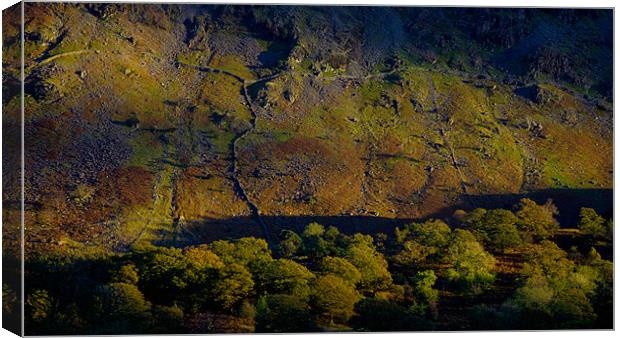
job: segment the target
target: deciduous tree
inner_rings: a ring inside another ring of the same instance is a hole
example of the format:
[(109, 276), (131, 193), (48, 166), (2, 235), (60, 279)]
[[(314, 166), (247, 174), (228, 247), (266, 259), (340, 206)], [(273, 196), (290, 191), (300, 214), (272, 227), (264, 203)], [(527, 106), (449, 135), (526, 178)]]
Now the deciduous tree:
[(361, 297), (352, 285), (346, 282), (342, 278), (329, 274), (317, 278), (313, 286), (312, 303), (314, 308), (323, 316), (329, 319), (330, 324), (331, 322), (345, 323), (354, 314), (354, 305)]
[(527, 241), (542, 239), (547, 238), (553, 235), (555, 231), (559, 228), (559, 224), (555, 218), (558, 214), (558, 210), (551, 200), (547, 200), (545, 204), (539, 206), (536, 202), (523, 197), (515, 207), (517, 212), (515, 214), (518, 218), (517, 227), (522, 232), (523, 238)]

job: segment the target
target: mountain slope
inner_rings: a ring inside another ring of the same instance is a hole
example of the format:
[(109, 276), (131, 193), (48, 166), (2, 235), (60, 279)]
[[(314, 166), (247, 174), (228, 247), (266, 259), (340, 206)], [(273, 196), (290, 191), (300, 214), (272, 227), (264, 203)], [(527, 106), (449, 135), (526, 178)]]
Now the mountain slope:
[[(41, 250), (125, 249), (142, 241), (176, 245), (240, 236), (277, 236), (280, 228), (302, 226), (308, 217), (369, 216), (368, 225), (342, 224), (344, 231), (362, 228), (373, 232), (372, 218), (411, 219), (447, 215), (459, 208), (473, 208), (487, 195), (511, 195), (558, 189), (604, 191), (613, 185), (611, 88), (612, 78), (611, 10), (468, 9), (345, 7), (54, 4), (28, 3), (26, 7), (26, 197), (29, 246)], [(17, 27), (6, 27), (3, 55), (5, 88), (19, 77)], [(18, 126), (19, 94), (4, 101), (4, 129)], [(590, 199), (587, 192), (575, 198), (606, 213), (612, 201)], [(16, 191), (7, 190), (4, 201), (16, 200)], [(4, 206), (8, 216), (19, 205)]]

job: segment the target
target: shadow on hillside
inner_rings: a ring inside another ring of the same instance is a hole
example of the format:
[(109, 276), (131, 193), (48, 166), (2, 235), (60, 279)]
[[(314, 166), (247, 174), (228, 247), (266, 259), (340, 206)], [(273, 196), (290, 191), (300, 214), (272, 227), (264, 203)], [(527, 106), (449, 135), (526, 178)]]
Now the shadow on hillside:
[(550, 198), (557, 207), (559, 211), (558, 220), (564, 228), (571, 227), (576, 227), (578, 220), (580, 209), (584, 207), (592, 208), (607, 219), (613, 216), (613, 189), (544, 189), (521, 194), (502, 194), (480, 195), (470, 195), (465, 198), (469, 200), (466, 204), (489, 209), (498, 208), (509, 209), (522, 198), (528, 198), (533, 200), (540, 204)]
[[(312, 222), (317, 222), (325, 226), (335, 226), (342, 232), (347, 234), (358, 233), (370, 234), (382, 232), (391, 235), (395, 228), (411, 222), (431, 218), (448, 219), (456, 209), (471, 210), (478, 207), (490, 209), (497, 208), (509, 209), (522, 198), (530, 198), (538, 203), (542, 203), (551, 198), (559, 210), (558, 219), (563, 227), (575, 227), (578, 219), (580, 208), (585, 207), (593, 208), (607, 218), (613, 215), (613, 189), (547, 189), (520, 194), (463, 195), (461, 203), (447, 207), (438, 212), (419, 219), (409, 218), (391, 218), (372, 216), (339, 215), (295, 216), (261, 216), (269, 228), (271, 237), (276, 240), (281, 230), (288, 229), (301, 233), (306, 225)], [(250, 236), (259, 237), (265, 237), (257, 221), (249, 215), (223, 219), (217, 219), (207, 218), (199, 220), (189, 221), (183, 230), (190, 235), (183, 236), (189, 241), (195, 243), (209, 242), (220, 239), (232, 239)], [(177, 245), (189, 244), (176, 242)]]
[[(392, 235), (393, 229), (415, 220), (368, 216), (333, 215), (335, 216), (262, 216), (270, 231), (270, 236), (273, 240), (277, 240), (281, 231), (287, 229), (301, 233), (308, 224), (314, 222), (320, 223), (326, 227), (335, 226), (342, 232), (348, 234), (358, 233), (371, 234), (382, 232)], [(264, 232), (254, 217), (248, 216), (241, 216), (223, 219), (205, 218), (201, 220), (189, 221), (183, 230), (183, 236), (177, 236), (175, 243), (161, 242), (156, 244), (183, 246), (189, 244), (206, 243), (221, 239), (233, 239), (250, 236), (264, 238)], [(161, 236), (169, 238), (171, 236)]]

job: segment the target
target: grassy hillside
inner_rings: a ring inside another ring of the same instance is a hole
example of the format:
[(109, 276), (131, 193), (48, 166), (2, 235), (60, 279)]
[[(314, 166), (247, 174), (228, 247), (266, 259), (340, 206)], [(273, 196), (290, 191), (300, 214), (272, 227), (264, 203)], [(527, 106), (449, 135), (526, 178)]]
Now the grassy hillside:
[[(413, 219), (445, 213), (454, 205), (468, 202), (464, 195), (514, 194), (546, 189), (611, 188), (612, 182), (611, 104), (604, 88), (610, 63), (603, 56), (611, 50), (606, 37), (610, 15), (604, 11), (573, 11), (280, 7), (27, 4), (26, 45), (27, 201), (38, 207), (29, 216), (32, 237), (43, 231), (52, 246), (64, 243), (80, 244), (107, 233), (99, 244), (122, 247), (143, 239), (150, 241), (178, 233), (177, 240), (192, 240), (192, 235), (170, 226), (181, 218), (197, 227), (209, 227), (209, 220), (252, 215), (252, 204), (265, 216), (319, 216), (358, 215)], [(15, 73), (16, 30), (6, 29), (5, 74)], [(226, 234), (233, 237), (257, 232), (251, 221)], [(593, 52), (586, 55), (564, 53), (568, 47), (586, 44)], [(382, 14), (391, 24), (369, 23), (369, 17)], [(17, 106), (19, 96), (12, 97), (4, 106)], [(478, 18), (478, 26), (465, 22), (466, 18)], [(585, 39), (591, 31), (599, 32), (596, 39)], [(576, 74), (567, 74), (561, 66), (570, 67)], [(321, 24), (332, 29), (315, 30)], [(218, 238), (217, 228), (209, 238)]]

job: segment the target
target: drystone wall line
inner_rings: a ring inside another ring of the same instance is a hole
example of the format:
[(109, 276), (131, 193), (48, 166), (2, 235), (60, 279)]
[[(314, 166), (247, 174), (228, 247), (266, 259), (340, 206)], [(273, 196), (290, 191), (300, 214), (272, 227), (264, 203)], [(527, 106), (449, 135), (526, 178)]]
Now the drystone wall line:
[[(521, 155), (522, 159), (521, 163), (522, 173), (522, 181), (519, 190), (520, 193), (529, 191), (528, 186), (536, 186), (536, 178), (531, 178), (528, 174), (536, 172), (540, 173), (543, 169), (538, 165), (536, 155), (532, 150), (532, 146), (525, 138), (522, 142), (522, 146), (521, 148), (524, 153)], [(514, 101), (514, 97), (510, 96), (508, 104), (504, 106), (504, 109), (511, 111), (516, 108)], [(512, 128), (507, 128), (514, 140), (519, 140), (520, 138), (517, 132)]]
[(238, 157), (239, 142), (256, 129), (256, 125), (257, 115), (252, 101), (249, 96), (247, 87), (252, 84), (259, 82), (269, 80), (281, 75), (277, 74), (265, 78), (249, 81), (242, 77), (231, 72), (217, 68), (197, 66), (179, 62), (180, 65), (190, 67), (205, 72), (209, 72), (227, 75), (235, 79), (241, 83), (242, 89), (242, 94), (252, 116), (251, 127), (247, 129), (236, 137), (233, 141), (232, 146), (232, 173), (231, 178), (234, 184), (235, 189), (248, 206), (252, 214), (261, 227), (264, 234), (265, 239), (269, 246), (272, 245), (269, 227), (263, 219), (259, 208), (252, 200), (239, 179)]
[[(365, 202), (367, 203), (369, 198), (377, 200), (375, 196), (370, 192), (369, 183), (369, 179), (372, 179), (372, 172), (373, 150), (369, 146), (367, 150), (367, 155), (364, 164), (364, 176), (362, 181), (361, 188), (363, 198), (361, 208), (365, 208)], [(365, 209), (364, 212), (368, 212)]]
[[(146, 223), (136, 237), (125, 246), (126, 250), (139, 241), (150, 226), (155, 222), (162, 222), (166, 223), (172, 220), (172, 227), (174, 230), (173, 242), (176, 240), (176, 236), (178, 219), (176, 216), (176, 192), (177, 168), (172, 165), (172, 173), (170, 173), (171, 191), (171, 200), (169, 214), (171, 218), (162, 218), (152, 217), (136, 219), (128, 219), (124, 222), (137, 221), (145, 221)], [(163, 179), (164, 170), (159, 172), (157, 184), (160, 185)], [(157, 204), (157, 200), (161, 198), (155, 191), (155, 198), (153, 203), (152, 212), (154, 213), (155, 204)], [(163, 159), (167, 159), (169, 155), (167, 148), (164, 153)], [(165, 233), (162, 233), (161, 241), (165, 240)]]
[(440, 135), (441, 135), (445, 145), (449, 152), (449, 156), (452, 164), (459, 174), (463, 193), (466, 194), (468, 193), (467, 188), (465, 175), (463, 173), (460, 167), (461, 167), (458, 160), (454, 150), (451, 144), (447, 138), (447, 132), (442, 128), (440, 128)]
[(214, 52), (210, 53), (209, 57), (206, 64), (208, 65), (206, 66), (210, 66), (212, 63), (214, 58), (217, 53), (216, 51), (212, 51)]
[[(167, 220), (166, 218), (150, 217), (144, 217), (142, 218), (130, 218), (122, 220), (125, 222), (142, 221), (162, 221), (162, 222)], [(122, 222), (119, 220), (109, 220), (107, 221), (103, 221), (99, 222), (89, 223), (91, 225), (112, 225), (119, 224)]]
[[(248, 91), (248, 86), (265, 81), (269, 81), (282, 75), (282, 73), (275, 74), (255, 80), (248, 80), (240, 76), (229, 71), (217, 68), (194, 65), (182, 62), (178, 62), (179, 65), (196, 69), (200, 71), (226, 75), (235, 79), (241, 83), (242, 87), (242, 93), (252, 116), (251, 127), (239, 135), (233, 140), (232, 147), (232, 179), (236, 189), (240, 196), (246, 203), (250, 209), (254, 217), (261, 227), (264, 233), (265, 240), (271, 247), (270, 231), (268, 226), (263, 219), (259, 208), (252, 200), (241, 183), (238, 177), (239, 172), (238, 165), (238, 144), (248, 135), (256, 129), (257, 114), (253, 102), (249, 96)], [(389, 71), (361, 76), (345, 75), (333, 77), (327, 77), (321, 78), (326, 80), (333, 79), (368, 80), (372, 78), (388, 76), (398, 71), (396, 68)]]
[[(179, 230), (179, 222), (183, 221), (182, 217), (179, 213), (177, 201), (177, 194), (179, 175), (179, 168), (176, 166), (172, 166), (172, 172), (170, 178), (171, 189), (170, 206), (170, 216), (172, 220), (172, 229), (173, 233), (172, 238), (172, 242), (176, 243)], [(183, 139), (183, 127), (175, 129), (175, 143), (174, 141), (175, 158), (178, 162), (179, 155), (179, 151), (183, 148), (181, 143)], [(172, 114), (175, 120), (181, 120), (181, 115), (176, 108)], [(165, 157), (170, 157), (169, 154)]]
[(322, 77), (317, 75), (314, 77), (326, 80), (353, 80), (364, 81), (369, 80), (373, 78), (381, 78), (386, 76), (391, 75), (399, 71), (399, 68), (395, 68), (385, 72), (380, 72), (368, 74), (364, 76), (348, 75), (338, 75), (334, 76)]
[[(157, 181), (154, 189), (153, 190), (153, 203), (151, 207), (151, 213), (155, 213), (155, 207), (160, 197), (158, 193), (158, 187), (161, 183), (163, 179), (163, 173), (164, 172), (160, 171), (157, 177)], [(154, 221), (152, 217), (148, 218), (146, 221), (145, 219), (146, 223), (141, 230), (137, 236), (129, 243), (128, 247), (132, 246), (140, 240), (148, 228), (152, 225)]]
[[(443, 127), (438, 120), (434, 120), (434, 123), (438, 126), (439, 133), (445, 146), (448, 151), (448, 156), (450, 161), (452, 165), (459, 174), (461, 188), (463, 195), (464, 193), (466, 197), (468, 193), (467, 186), (465, 176), (462, 171), (457, 157), (452, 146), (447, 137), (447, 131)], [(438, 108), (436, 94), (433, 81), (429, 75), (428, 79), (428, 83), (429, 93), (431, 97), (435, 113), (438, 113)]]
[(147, 219), (145, 224), (142, 228), (138, 234), (133, 240), (129, 241), (129, 243), (125, 245), (125, 251), (127, 251), (136, 243), (140, 240), (146, 231), (151, 225), (153, 221), (151, 219)]
[(34, 66), (41, 66), (51, 62), (59, 58), (68, 56), (84, 54), (85, 53), (91, 52), (91, 50), (77, 50), (75, 51), (71, 51), (57, 54), (49, 57), (41, 61), (37, 64)]
[(382, 199), (378, 198), (376, 194), (372, 192), (371, 187), (369, 182), (376, 179), (373, 175), (373, 163), (377, 158), (377, 148), (378, 138), (375, 133), (368, 129), (368, 138), (372, 140), (366, 150), (367, 155), (365, 159), (364, 166), (364, 175), (361, 186), (362, 194), (365, 204), (362, 205), (364, 214), (375, 214), (376, 216), (377, 211), (367, 210), (365, 207), (369, 204), (366, 204), (370, 201), (381, 204)]
[(241, 83), (245, 88), (254, 84), (275, 79), (283, 75), (283, 73), (281, 72), (253, 80), (246, 79), (232, 72), (223, 69), (206, 66), (202, 66), (194, 65), (179, 61), (178, 64), (182, 66), (193, 68), (205, 72), (209, 72), (219, 74), (223, 74), (232, 77)]
[[(417, 192), (413, 193), (412, 196), (413, 204), (420, 203), (423, 199), (426, 196), (430, 193), (429, 191), (433, 184), (433, 173), (434, 169), (432, 165), (429, 165), (423, 169), (426, 171), (425, 177), (426, 177), (424, 184), (419, 188)], [(431, 152), (425, 152), (420, 162), (423, 163), (432, 163)]]
[[(206, 66), (202, 66), (194, 65), (179, 61), (178, 64), (180, 65), (197, 69), (201, 71), (225, 74), (237, 79), (239, 82), (244, 83), (248, 86), (258, 83), (272, 80), (281, 76), (285, 73), (281, 72), (261, 78), (253, 80), (249, 80), (231, 72), (223, 69)], [(349, 75), (340, 75), (323, 77), (319, 75), (314, 75), (317, 79), (328, 80), (353, 80), (364, 81), (376, 78), (380, 78), (394, 74), (400, 70), (399, 68), (395, 68), (388, 71), (368, 74), (363, 76)]]
[(251, 127), (238, 136), (233, 142), (233, 178), (238, 189), (251, 210), (264, 233), (265, 239), (271, 247), (270, 229), (261, 216), (260, 210), (256, 204), (251, 199), (243, 187), (238, 177), (238, 143), (250, 133), (256, 129), (256, 125), (257, 115), (255, 109), (254, 111), (253, 103), (248, 94), (247, 85), (245, 81), (242, 84), (242, 88), (244, 99), (245, 99), (252, 116)]
[[(367, 202), (370, 198), (376, 202), (380, 201), (375, 195), (370, 192), (368, 180), (373, 179), (371, 171), (372, 171), (372, 163), (376, 157), (376, 149), (375, 142), (371, 142), (371, 146), (367, 150), (367, 156), (364, 162), (364, 177), (362, 181), (361, 190), (363, 198), (362, 203)], [(375, 77), (383, 77), (394, 73), (399, 69), (393, 69), (387, 72), (382, 72), (363, 76), (345, 75), (329, 77), (321, 77), (321, 79), (328, 80), (354, 80), (365, 81)], [(399, 116), (398, 107), (394, 107), (397, 116)], [(377, 138), (371, 131), (370, 136), (376, 140)], [(365, 209), (365, 205), (363, 204), (360, 206)], [(364, 210), (365, 213), (368, 213), (368, 210)]]
[(227, 75), (233, 78), (242, 83), (244, 83), (245, 79), (240, 76), (233, 73), (229, 71), (222, 69), (204, 66), (199, 66), (190, 64), (183, 62), (178, 62), (179, 65), (196, 69), (203, 72), (208, 72)]

